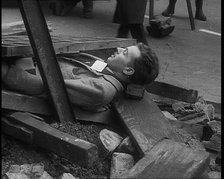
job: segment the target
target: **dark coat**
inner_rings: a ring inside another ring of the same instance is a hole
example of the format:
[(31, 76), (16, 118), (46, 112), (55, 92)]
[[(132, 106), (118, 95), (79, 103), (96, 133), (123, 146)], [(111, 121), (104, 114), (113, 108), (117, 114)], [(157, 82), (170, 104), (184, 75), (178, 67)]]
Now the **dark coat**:
[(117, 4), (116, 9), (114, 15), (113, 21), (114, 23), (123, 24), (143, 24), (145, 12), (146, 10), (147, 0), (117, 0)]

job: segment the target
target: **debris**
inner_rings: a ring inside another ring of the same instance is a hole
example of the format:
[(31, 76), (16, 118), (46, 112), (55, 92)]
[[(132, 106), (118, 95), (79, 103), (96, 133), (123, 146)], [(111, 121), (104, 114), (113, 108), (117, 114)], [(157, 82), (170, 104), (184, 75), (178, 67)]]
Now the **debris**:
[(172, 114), (167, 111), (162, 111), (162, 112), (166, 118), (170, 119), (171, 120), (177, 120)]
[(196, 102), (194, 106), (197, 111), (203, 111), (206, 115), (209, 120), (210, 121), (214, 119), (215, 117), (215, 109), (212, 104), (208, 104), (199, 102)]
[(203, 151), (193, 150), (185, 146), (184, 144), (170, 140), (165, 139), (159, 142), (142, 158), (126, 173), (121, 177), (128, 178), (195, 178), (200, 177), (203, 172), (207, 169), (209, 162), (210, 158), (209, 153)]
[(99, 136), (102, 143), (107, 150), (111, 152), (116, 149), (117, 146), (121, 143), (122, 139), (122, 137), (116, 133), (112, 131), (106, 130), (108, 129), (103, 129), (102, 131), (101, 129)]
[(9, 179), (34, 179), (32, 178), (39, 179), (54, 179), (45, 171), (44, 170), (44, 165), (42, 163), (39, 163), (35, 164), (24, 164), (20, 166), (18, 165), (11, 165), (9, 170), (6, 174)]
[(24, 174), (20, 173), (6, 173), (6, 175), (8, 178), (9, 179), (31, 179), (31, 178)]
[[(25, 35), (27, 34), (26, 29), (24, 25), (24, 22), (22, 21), (15, 21), (17, 22), (3, 23), (1, 27), (2, 29), (2, 34), (5, 35)], [(47, 24), (49, 32), (52, 32), (52, 25), (50, 21), (48, 22), (47, 23)]]
[(134, 160), (132, 155), (124, 153), (120, 153), (114, 152), (112, 156), (111, 165), (111, 169), (110, 178), (119, 178), (129, 170), (133, 167), (134, 163)]
[(136, 152), (132, 142), (131, 141), (130, 137), (126, 137), (120, 144), (116, 149), (115, 151), (117, 152), (124, 153), (132, 154), (132, 155), (136, 154)]
[(39, 179), (53, 179), (45, 170), (42, 176), (41, 175)]
[(204, 127), (205, 129), (204, 125), (198, 124), (189, 124), (181, 121), (175, 120), (177, 121), (173, 120), (170, 120), (171, 125), (175, 128), (181, 129), (185, 131), (191, 135), (194, 136), (195, 139), (201, 140), (204, 134)]
[(211, 120), (213, 121), (211, 121), (207, 123), (214, 133), (221, 133), (221, 121)]
[(176, 128), (175, 131), (180, 137), (184, 142), (186, 145), (192, 149), (196, 150), (205, 151), (205, 149), (201, 142), (193, 135), (185, 131), (186, 130)]
[(221, 152), (219, 152), (215, 160), (216, 164), (221, 165)]
[(18, 165), (11, 165), (8, 172), (11, 173), (19, 173), (21, 171), (21, 167)]
[(192, 104), (184, 102), (177, 102), (173, 104), (172, 103), (172, 107), (174, 111), (174, 112), (183, 114), (190, 113), (194, 111), (195, 111), (192, 106)]
[(63, 175), (58, 178), (61, 179), (80, 179), (75, 177), (71, 174), (69, 173), (68, 173), (63, 173)]
[(212, 171), (208, 173), (208, 177), (210, 177), (207, 179), (215, 179), (213, 178), (217, 179), (221, 179), (221, 172), (213, 171)]
[(203, 144), (206, 149), (208, 149), (219, 152), (221, 151), (221, 133), (217, 133), (213, 134), (209, 141), (202, 141)]
[(205, 102), (202, 98), (198, 98), (200, 99), (195, 103), (194, 104), (183, 102), (177, 102), (171, 105), (175, 113), (174, 112), (174, 116), (179, 120), (182, 121), (186, 121), (186, 122), (191, 124), (195, 124), (203, 122), (209, 122), (215, 118), (215, 110), (212, 104), (206, 104), (206, 100)]
[(2, 133), (1, 135), (1, 149), (6, 145), (6, 141)]
[(33, 173), (35, 177), (39, 177), (43, 175), (44, 171), (44, 164), (42, 163), (37, 163), (39, 164), (34, 164), (32, 167), (32, 173)]

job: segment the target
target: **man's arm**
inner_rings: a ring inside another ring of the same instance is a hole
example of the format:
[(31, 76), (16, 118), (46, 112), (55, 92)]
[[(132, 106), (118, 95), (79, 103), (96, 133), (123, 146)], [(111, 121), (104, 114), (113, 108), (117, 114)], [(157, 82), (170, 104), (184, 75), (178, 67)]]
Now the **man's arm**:
[(116, 88), (110, 83), (100, 78), (86, 78), (82, 79), (66, 79), (65, 82), (66, 87), (69, 95), (69, 97), (72, 103), (82, 107), (96, 109), (100, 107), (102, 107), (110, 103), (111, 101), (114, 97), (117, 92)]

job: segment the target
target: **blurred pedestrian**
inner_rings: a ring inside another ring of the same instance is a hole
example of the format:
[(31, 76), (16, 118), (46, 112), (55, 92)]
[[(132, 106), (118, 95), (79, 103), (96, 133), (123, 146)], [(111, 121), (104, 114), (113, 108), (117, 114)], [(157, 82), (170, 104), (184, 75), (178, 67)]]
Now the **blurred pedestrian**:
[[(203, 7), (203, 0), (195, 0), (196, 11), (195, 14), (195, 19), (197, 19), (202, 21), (206, 21), (207, 19), (205, 15), (204, 16)], [(169, 0), (169, 4), (168, 6), (162, 13), (163, 16), (169, 16), (174, 14), (175, 9), (175, 5), (177, 0)]]
[(120, 24), (119, 29), (118, 27), (117, 37), (120, 38), (127, 38), (130, 31), (133, 38), (137, 40), (137, 42), (141, 42), (147, 45), (149, 45), (148, 44), (145, 33), (143, 24), (144, 20), (145, 11), (146, 11), (147, 0), (117, 0), (117, 3), (113, 19), (113, 22), (116, 23)]
[[(49, 7), (53, 10), (53, 14), (56, 15), (63, 16), (70, 12), (81, 0), (51, 0), (50, 3)], [(82, 0), (83, 6), (83, 17), (86, 18), (90, 18), (92, 17), (93, 5), (93, 0)]]

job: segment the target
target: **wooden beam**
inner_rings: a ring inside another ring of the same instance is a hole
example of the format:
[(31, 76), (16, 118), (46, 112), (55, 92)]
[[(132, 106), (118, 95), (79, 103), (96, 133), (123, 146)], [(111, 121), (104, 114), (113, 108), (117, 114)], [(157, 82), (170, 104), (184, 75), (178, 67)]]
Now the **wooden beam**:
[(196, 90), (191, 89), (187, 89), (180, 87), (172, 85), (167, 83), (156, 81), (155, 81), (149, 85), (146, 86), (146, 90), (150, 93), (151, 93), (162, 96), (164, 97), (173, 99), (190, 103), (194, 103), (197, 101), (198, 95), (198, 91)]
[(125, 99), (124, 97), (120, 97), (119, 100), (113, 103), (113, 107), (116, 113), (118, 114), (119, 118), (122, 122), (138, 148), (140, 153), (143, 156), (150, 151), (152, 147), (160, 141), (166, 138), (171, 139), (175, 141), (183, 142), (174, 131), (169, 121), (165, 117), (158, 107), (150, 98), (149, 94), (146, 91), (144, 97), (141, 101), (137, 100)]
[(1, 103), (1, 107), (4, 109), (8, 109), (18, 111), (22, 111), (29, 112), (37, 114), (46, 115), (52, 115), (53, 113), (53, 109), (51, 106), (51, 104), (48, 100), (39, 98), (33, 96), (25, 95), (9, 91), (6, 91), (2, 90), (1, 96), (2, 98)]
[(160, 142), (154, 146), (148, 154), (137, 162), (122, 178), (199, 178), (204, 173), (208, 166), (210, 161), (209, 154), (205, 151), (193, 150), (187, 147), (183, 144), (166, 139)]
[[(41, 115), (52, 116), (54, 115), (54, 111), (48, 99), (26, 95), (21, 94), (9, 91), (6, 91), (2, 90), (2, 96), (1, 105), (2, 109), (6, 109), (10, 110), (28, 112), (37, 114)], [(115, 114), (112, 110), (108, 110), (100, 112), (97, 113), (83, 110), (75, 106), (71, 106), (76, 113), (76, 117), (78, 121), (83, 121), (94, 122), (104, 124), (112, 124), (115, 118)]]
[[(18, 126), (22, 126), (28, 130), (33, 132), (33, 144), (40, 147), (44, 148), (53, 152), (68, 159), (69, 160), (82, 166), (93, 166), (94, 164), (98, 159), (98, 150), (96, 145), (81, 139), (75, 137), (69, 134), (60, 131), (52, 127), (46, 123), (38, 120), (27, 113), (17, 112), (7, 116), (7, 119), (10, 123), (15, 124)], [(11, 132), (13, 133), (10, 134), (15, 137), (16, 133)], [(5, 133), (9, 132), (2, 128)]]
[[(93, 37), (80, 37), (61, 35), (51, 35), (52, 40), (54, 48), (56, 53), (60, 54), (61, 53), (76, 53), (80, 51), (95, 50), (121, 47), (125, 47), (136, 44), (136, 40), (132, 39), (113, 38)], [(33, 52), (27, 35), (12, 35), (8, 36), (6, 35), (2, 35), (2, 57), (26, 56), (33, 56)]]
[(76, 120), (74, 112), (72, 109), (72, 106), (68, 96), (64, 81), (59, 65), (57, 61), (56, 56), (50, 35), (48, 29), (47, 24), (42, 11), (40, 3), (38, 0), (18, 0), (19, 7), (29, 39), (35, 57), (37, 61), (38, 68), (40, 71), (41, 76), (47, 91), (50, 95), (50, 98), (54, 108), (56, 115), (60, 122), (70, 121), (74, 121)]

